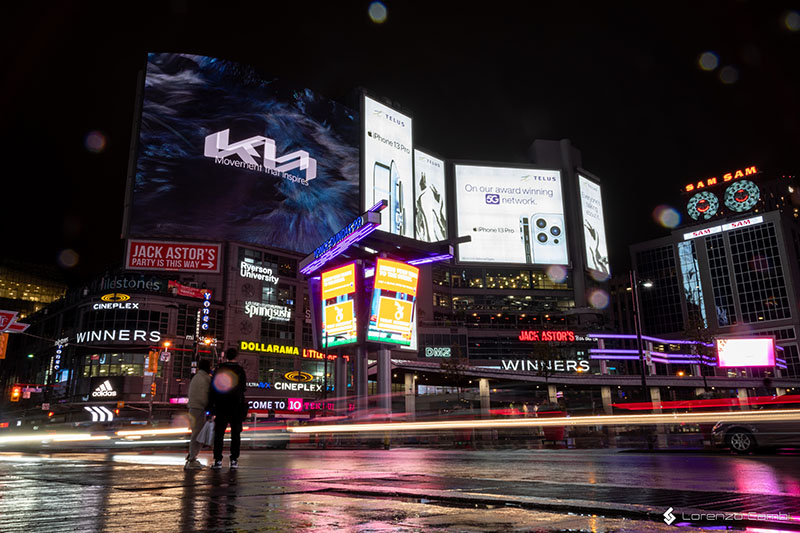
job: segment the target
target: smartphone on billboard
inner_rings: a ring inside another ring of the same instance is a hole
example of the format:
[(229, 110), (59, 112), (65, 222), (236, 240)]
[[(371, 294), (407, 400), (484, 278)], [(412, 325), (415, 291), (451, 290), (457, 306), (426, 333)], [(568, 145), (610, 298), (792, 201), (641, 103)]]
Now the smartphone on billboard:
[(373, 167), (373, 183), (372, 187), (373, 197), (368, 207), (374, 205), (381, 200), (386, 200), (389, 206), (391, 206), (391, 167), (380, 162), (376, 161)]
[(391, 233), (405, 236), (405, 210), (403, 194), (403, 184), (400, 178), (398, 168), (394, 160), (391, 163), (391, 195), (390, 210), (391, 218)]
[(520, 229), (521, 239), (524, 247), (525, 255), (525, 262), (528, 264), (532, 263), (531, 248), (531, 242), (529, 224), (529, 218), (521, 215), (520, 220)]
[(532, 258), (534, 264), (554, 264), (563, 265), (567, 264), (567, 249), (564, 231), (564, 220), (563, 215), (550, 213), (534, 213), (530, 218)]

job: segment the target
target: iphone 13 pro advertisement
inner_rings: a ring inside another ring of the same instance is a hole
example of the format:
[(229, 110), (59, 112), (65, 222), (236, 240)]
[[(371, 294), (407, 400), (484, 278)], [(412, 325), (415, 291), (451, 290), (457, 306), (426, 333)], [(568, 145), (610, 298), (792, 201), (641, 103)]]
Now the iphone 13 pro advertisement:
[(360, 121), (358, 113), (312, 92), (263, 75), (248, 66), (204, 56), (181, 54), (151, 53), (147, 59), (138, 141), (126, 235), (137, 236), (231, 240), (307, 253), (359, 215), (359, 141)]
[(608, 249), (607, 245), (602, 202), (600, 185), (579, 174), (579, 184), (584, 232), (584, 238), (587, 269), (607, 275), (610, 274)]
[(472, 241), (458, 245), (459, 261), (519, 264), (568, 265), (568, 259), (561, 175), (558, 170), (470, 165), (456, 164), (455, 169), (456, 205), (458, 236), (469, 235)]
[(414, 150), (415, 158), (414, 170), (415, 174), (414, 195), (415, 238), (422, 241), (431, 242), (441, 241), (447, 239), (447, 209), (445, 193), (445, 161), (428, 154), (419, 150)]
[(413, 154), (412, 119), (405, 115), (369, 97), (364, 94), (362, 107), (364, 120), (363, 131), (363, 155), (364, 167), (362, 175), (362, 189), (364, 193), (364, 210), (368, 209), (381, 200), (386, 200), (389, 206), (382, 213), (382, 222), (378, 229), (389, 233), (409, 237), (414, 237)]

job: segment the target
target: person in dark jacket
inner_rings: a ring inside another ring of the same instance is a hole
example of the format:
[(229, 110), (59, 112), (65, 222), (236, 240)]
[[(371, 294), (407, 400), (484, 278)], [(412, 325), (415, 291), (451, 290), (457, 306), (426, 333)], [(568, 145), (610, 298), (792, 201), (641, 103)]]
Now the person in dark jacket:
[(238, 354), (237, 348), (229, 348), (225, 353), (226, 361), (220, 364), (215, 370), (211, 380), (210, 409), (215, 418), (215, 434), (213, 451), (214, 461), (211, 469), (220, 469), (222, 465), (224, 436), (227, 425), (231, 427), (230, 440), (230, 469), (238, 469), (238, 460), (240, 453), (240, 438), (243, 421), (247, 413), (247, 405), (245, 397), (246, 375), (243, 367), (236, 362)]

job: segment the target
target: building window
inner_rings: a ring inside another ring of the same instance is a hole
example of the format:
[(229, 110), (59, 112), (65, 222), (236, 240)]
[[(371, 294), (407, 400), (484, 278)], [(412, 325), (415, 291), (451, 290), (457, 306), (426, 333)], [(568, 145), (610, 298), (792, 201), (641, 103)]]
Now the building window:
[(698, 263), (694, 240), (679, 242), (678, 247), (683, 283), (684, 295), (686, 300), (689, 319), (697, 324), (702, 323), (703, 327), (707, 329), (708, 325), (703, 298), (702, 284), (700, 278), (700, 271)]
[(784, 275), (779, 252), (776, 233), (773, 222), (730, 232), (730, 247), (736, 285), (742, 311), (742, 318), (745, 323), (752, 323), (791, 318), (788, 293), (784, 280)]
[(642, 311), (641, 315), (644, 333), (652, 335), (681, 332), (685, 329), (681, 304), (681, 294), (682, 286), (678, 279), (676, 259), (671, 245), (658, 248), (640, 251), (636, 255), (636, 262), (639, 279), (653, 281), (653, 287), (639, 290)]
[(706, 238), (706, 246), (716, 312), (718, 327), (734, 326), (738, 322), (735, 307), (729, 269), (724, 246), (724, 238), (720, 235), (714, 235)]

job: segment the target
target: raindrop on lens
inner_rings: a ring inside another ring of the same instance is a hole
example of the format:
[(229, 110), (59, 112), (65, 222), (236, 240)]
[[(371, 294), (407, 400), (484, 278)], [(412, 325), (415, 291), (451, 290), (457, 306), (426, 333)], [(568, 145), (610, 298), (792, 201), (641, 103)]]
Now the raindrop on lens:
[(386, 21), (387, 15), (387, 7), (381, 2), (377, 1), (371, 3), (368, 9), (368, 13), (371, 20), (376, 24), (380, 24)]
[(609, 296), (607, 292), (601, 289), (596, 289), (590, 294), (589, 298), (589, 302), (592, 307), (596, 309), (605, 309), (608, 305), (610, 300)]
[(88, 151), (94, 153), (100, 153), (104, 151), (106, 147), (107, 143), (106, 138), (104, 134), (98, 131), (91, 131), (86, 135), (85, 140), (85, 146)]
[(566, 280), (567, 274), (567, 270), (562, 266), (557, 265), (553, 265), (547, 269), (547, 276), (555, 283), (562, 283)]
[(72, 268), (76, 266), (79, 261), (79, 257), (78, 253), (71, 249), (65, 249), (60, 252), (57, 259), (59, 265), (66, 268)]
[(698, 59), (698, 61), (700, 68), (706, 71), (711, 71), (717, 68), (719, 62), (717, 55), (713, 52), (708, 51), (703, 53), (702, 53)]

